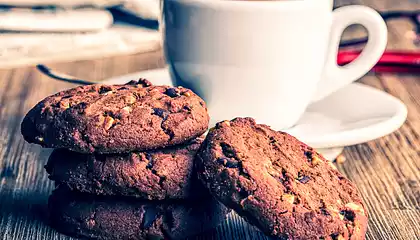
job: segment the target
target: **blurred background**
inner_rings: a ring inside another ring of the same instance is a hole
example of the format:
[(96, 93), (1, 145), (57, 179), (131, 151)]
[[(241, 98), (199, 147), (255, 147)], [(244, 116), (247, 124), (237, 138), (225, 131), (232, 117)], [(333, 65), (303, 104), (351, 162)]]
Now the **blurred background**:
[[(0, 0), (0, 68), (10, 68), (41, 63), (45, 63), (97, 59), (112, 56), (151, 52), (160, 49), (160, 37), (158, 31), (159, 0)], [(393, 1), (371, 0), (335, 0), (335, 7), (352, 4), (361, 4), (368, 5), (378, 10), (386, 20), (391, 31), (388, 50), (403, 50), (417, 52), (419, 44), (420, 22), (420, 0), (398, 0)], [(352, 34), (345, 34), (342, 48), (360, 49), (363, 45), (366, 34), (363, 28), (355, 26), (348, 30)], [(343, 64), (355, 57), (346, 55), (341, 59)], [(412, 8), (417, 4), (419, 8)], [(404, 50), (398, 46), (404, 46)]]
[(39, 62), (44, 62), (95, 59), (95, 58), (151, 51), (159, 48), (159, 39), (157, 18), (159, 10), (159, 0), (0, 0), (0, 67), (7, 68), (35, 64)]

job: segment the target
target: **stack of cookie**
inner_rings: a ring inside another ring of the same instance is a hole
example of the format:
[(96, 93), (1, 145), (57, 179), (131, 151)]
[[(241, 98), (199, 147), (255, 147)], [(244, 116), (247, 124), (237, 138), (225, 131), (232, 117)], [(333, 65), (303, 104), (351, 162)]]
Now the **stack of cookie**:
[(83, 86), (60, 92), (45, 99), (39, 103), (27, 114), (22, 123), (22, 133), (26, 141), (39, 144), (44, 147), (55, 148), (46, 166), (47, 171), (57, 187), (49, 199), (49, 210), (51, 223), (56, 229), (73, 236), (101, 239), (145, 239), (151, 237), (177, 239), (200, 233), (216, 226), (225, 219), (228, 210), (209, 195), (196, 180), (197, 176), (194, 170), (194, 158), (202, 141), (199, 137), (207, 130), (209, 118), (204, 101), (190, 90), (182, 87), (152, 86), (147, 80), (131, 81), (124, 85), (99, 85)]

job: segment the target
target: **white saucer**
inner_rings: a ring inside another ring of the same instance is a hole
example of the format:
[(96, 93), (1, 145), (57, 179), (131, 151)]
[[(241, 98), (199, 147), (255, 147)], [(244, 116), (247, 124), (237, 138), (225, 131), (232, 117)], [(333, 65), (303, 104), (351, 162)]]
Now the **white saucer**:
[[(285, 131), (293, 135), (302, 141), (315, 148), (323, 154), (328, 159), (335, 159), (342, 151), (344, 147), (370, 141), (382, 137), (395, 131), (404, 123), (407, 117), (407, 108), (401, 101), (390, 95), (384, 92), (368, 86), (358, 83), (353, 83), (322, 100), (312, 104), (308, 108), (306, 112), (297, 124), (292, 128)], [(105, 80), (106, 83), (113, 84), (124, 83), (140, 77), (148, 79), (155, 85), (172, 85), (168, 69), (165, 68), (134, 73)]]

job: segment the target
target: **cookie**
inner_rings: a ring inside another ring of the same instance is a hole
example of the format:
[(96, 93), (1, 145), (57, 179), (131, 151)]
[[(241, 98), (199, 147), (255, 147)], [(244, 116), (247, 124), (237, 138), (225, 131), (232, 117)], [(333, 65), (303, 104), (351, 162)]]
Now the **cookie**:
[(66, 185), (70, 190), (88, 193), (96, 195), (107, 195), (128, 196), (152, 200), (175, 199), (182, 199), (199, 197), (202, 189), (202, 185), (197, 186), (197, 180), (194, 168), (194, 161), (195, 155), (203, 139), (197, 139), (187, 144), (169, 148), (143, 152), (134, 152), (122, 154), (83, 154), (61, 149), (57, 149), (53, 151), (45, 167), (51, 180), (55, 181), (57, 185)]
[(50, 196), (48, 205), (50, 225), (61, 232), (74, 237), (105, 240), (124, 239), (183, 239), (212, 229), (216, 227), (225, 220), (229, 210), (212, 198), (210, 197), (204, 200), (197, 202), (179, 202), (141, 201), (131, 198), (113, 198), (71, 193), (59, 188)]
[(96, 85), (82, 86), (60, 92), (44, 99), (28, 112), (21, 125), (21, 131), (26, 141), (51, 148), (64, 148), (83, 153), (112, 153), (149, 150), (179, 144), (202, 135), (207, 130), (209, 118), (204, 101), (190, 90), (183, 87), (153, 86), (146, 80), (130, 81), (124, 85), (106, 85), (100, 84)]
[(354, 184), (347, 179), (328, 161), (310, 147), (284, 132), (275, 132), (265, 125), (256, 124), (252, 118), (238, 118), (233, 120), (218, 123), (215, 128), (210, 130), (204, 143), (199, 151), (197, 159), (199, 177), (205, 184), (213, 195), (228, 207), (232, 208), (249, 222), (257, 227), (266, 234), (282, 239), (306, 239), (343, 240), (347, 239), (356, 240), (364, 239), (367, 226), (367, 211)]

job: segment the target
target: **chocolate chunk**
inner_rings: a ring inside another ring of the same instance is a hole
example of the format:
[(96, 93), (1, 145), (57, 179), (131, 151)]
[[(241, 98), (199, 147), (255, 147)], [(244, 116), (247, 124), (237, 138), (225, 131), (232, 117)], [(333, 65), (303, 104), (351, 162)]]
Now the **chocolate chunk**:
[(305, 184), (309, 182), (311, 180), (310, 177), (306, 176), (298, 176), (298, 179), (297, 180), (301, 183)]
[(322, 214), (327, 216), (330, 215), (330, 214), (327, 209), (323, 208), (320, 209), (320, 210)]
[(176, 97), (180, 96), (179, 92), (180, 91), (175, 88), (168, 88), (165, 93), (167, 95), (173, 98)]
[(222, 149), (223, 154), (228, 158), (232, 158), (236, 155), (234, 150), (230, 145), (225, 143), (221, 143), (220, 145)]
[(238, 168), (239, 164), (240, 163), (236, 160), (230, 158), (226, 158), (222, 157), (224, 158), (219, 158), (218, 161), (219, 163), (228, 168)]
[(341, 213), (339, 214), (343, 215), (345, 220), (350, 221), (354, 221), (355, 217), (356, 216), (354, 211), (347, 210), (343, 210), (339, 212)]
[(154, 110), (153, 108), (154, 112), (153, 114), (158, 116), (164, 119), (166, 119), (168, 117), (169, 113), (169, 112), (164, 109), (160, 108), (154, 108)]
[(112, 87), (108, 86), (101, 86), (99, 90), (99, 94), (104, 94), (110, 92), (112, 92)]

